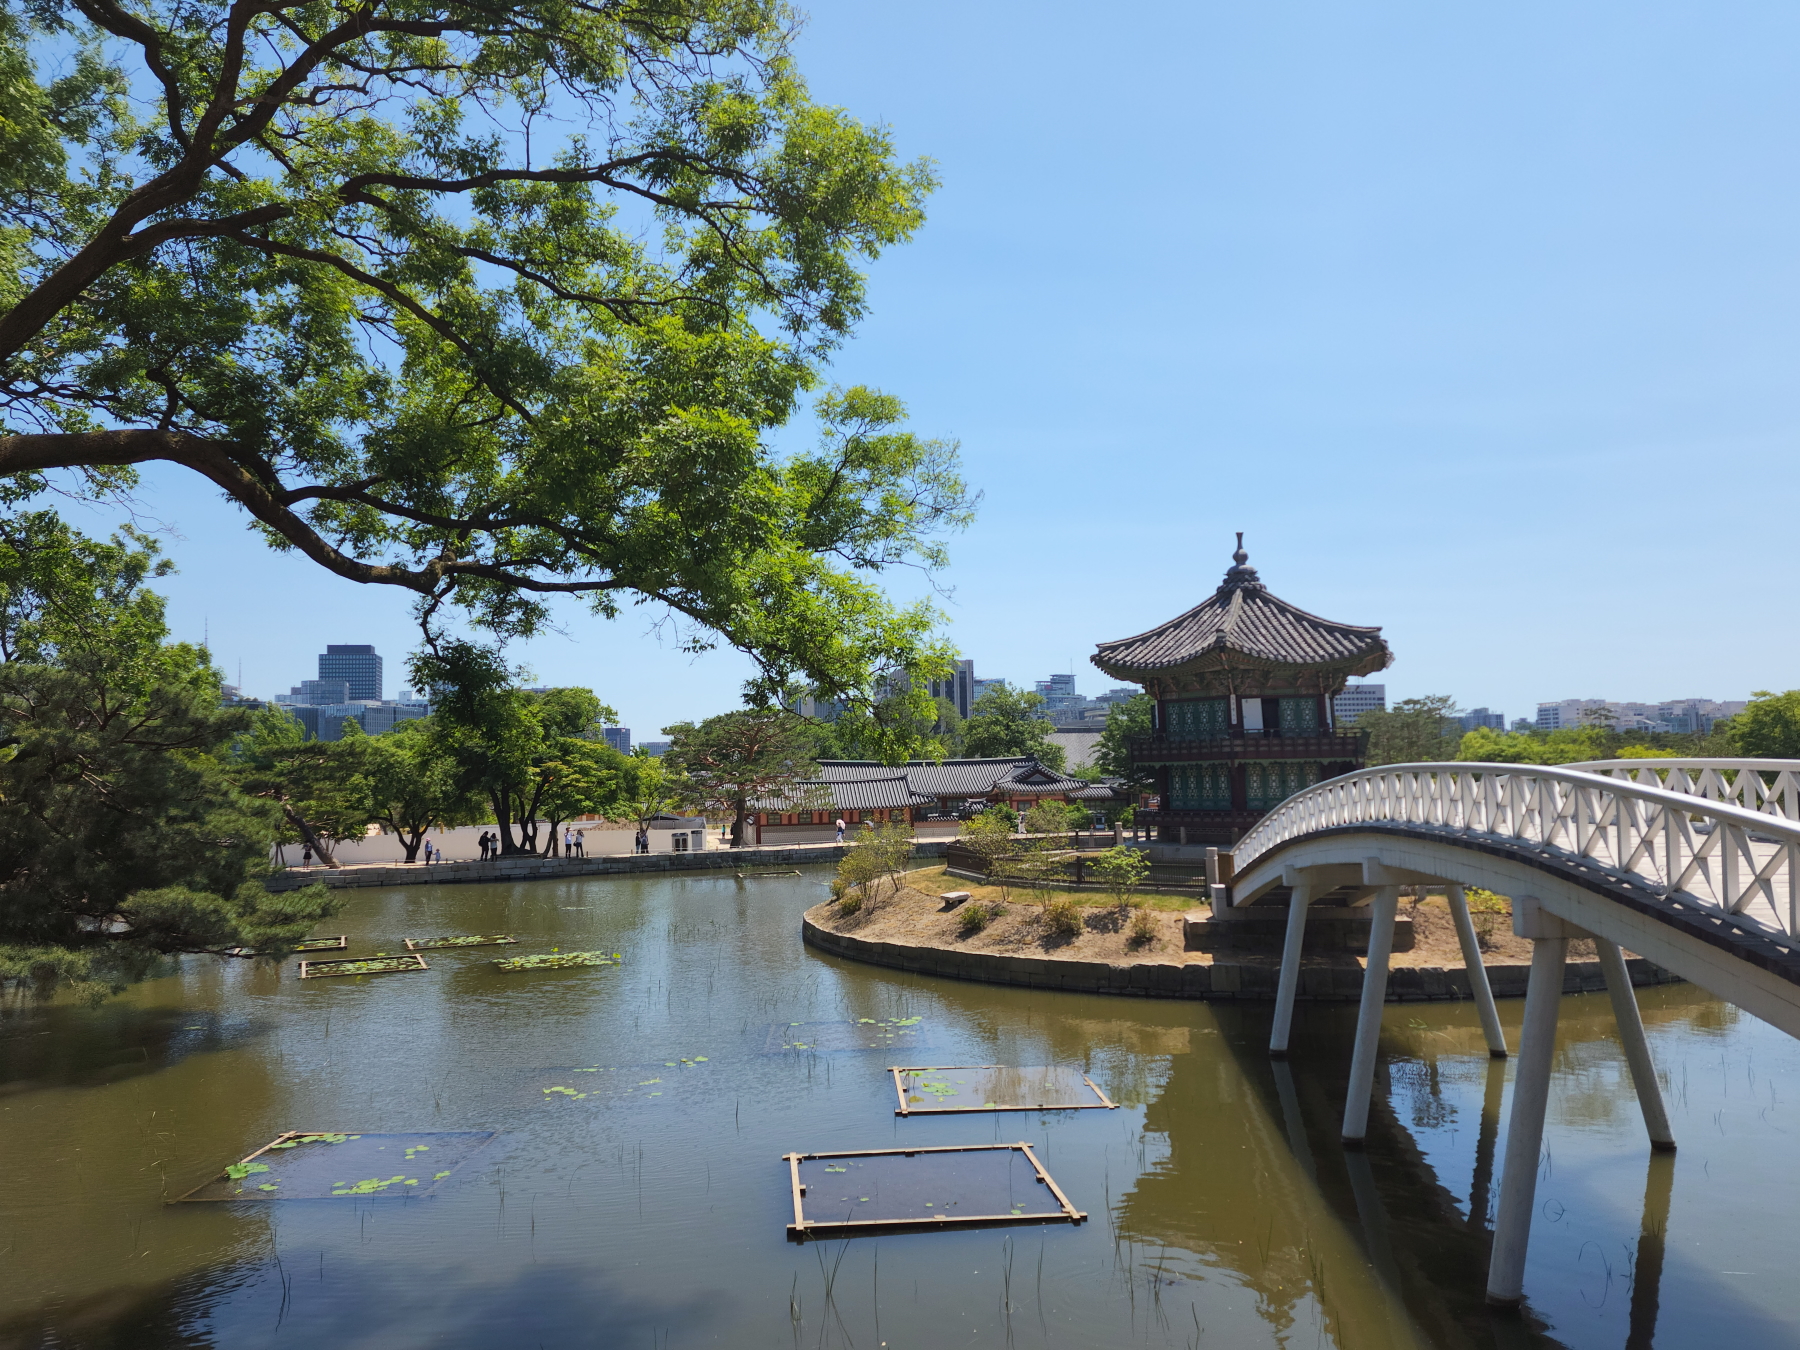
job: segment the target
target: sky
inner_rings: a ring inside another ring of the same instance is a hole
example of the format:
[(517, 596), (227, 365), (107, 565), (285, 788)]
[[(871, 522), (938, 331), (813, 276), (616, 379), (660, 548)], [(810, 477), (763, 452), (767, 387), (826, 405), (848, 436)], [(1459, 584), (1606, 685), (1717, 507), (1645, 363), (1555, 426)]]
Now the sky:
[[(1793, 621), (1800, 337), (1800, 7), (1770, 3), (1447, 6), (1438, 3), (1077, 5), (820, 0), (797, 43), (815, 98), (890, 127), (900, 154), (932, 158), (942, 181), (921, 234), (871, 267), (871, 315), (826, 376), (898, 394), (920, 434), (956, 439), (983, 506), (940, 580), (949, 635), (982, 676), (1028, 682), (1071, 668), (1090, 695), (1113, 685), (1086, 661), (1097, 642), (1140, 632), (1197, 604), (1218, 585), (1238, 531), (1272, 592), (1329, 619), (1382, 626), (1396, 659), (1384, 676), (1391, 699), (1438, 692), (1515, 717), (1565, 697), (1734, 699), (1800, 684), (1800, 628)], [(390, 696), (415, 636), (404, 594), (360, 587), (255, 543), (238, 512), (193, 474), (162, 466), (146, 475), (138, 506), (181, 570), (164, 583), (177, 636), (208, 639), (227, 676), (265, 697), (309, 677), (326, 642), (372, 642), (387, 657)], [(594, 687), (638, 736), (735, 706), (749, 664), (735, 653), (680, 654), (644, 610), (601, 624), (571, 608), (562, 628), (516, 650), (539, 682)]]

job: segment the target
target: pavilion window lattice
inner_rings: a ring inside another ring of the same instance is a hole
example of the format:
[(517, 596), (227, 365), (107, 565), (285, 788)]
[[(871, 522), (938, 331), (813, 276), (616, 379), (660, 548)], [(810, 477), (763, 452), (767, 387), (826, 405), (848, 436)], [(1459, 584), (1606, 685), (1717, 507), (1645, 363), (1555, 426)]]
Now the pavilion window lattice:
[(1171, 770), (1171, 786), (1175, 809), (1229, 811), (1232, 807), (1230, 768), (1221, 762), (1173, 766)]
[(1229, 731), (1229, 716), (1228, 701), (1223, 698), (1173, 701), (1167, 705), (1168, 713), (1167, 736), (1179, 740), (1206, 740), (1226, 736)]
[(1318, 704), (1314, 698), (1284, 698), (1279, 699), (1279, 714), (1280, 732), (1283, 737), (1313, 735), (1319, 733)]
[(1321, 764), (1298, 761), (1252, 762), (1246, 764), (1246, 806), (1253, 810), (1266, 810), (1321, 781)]

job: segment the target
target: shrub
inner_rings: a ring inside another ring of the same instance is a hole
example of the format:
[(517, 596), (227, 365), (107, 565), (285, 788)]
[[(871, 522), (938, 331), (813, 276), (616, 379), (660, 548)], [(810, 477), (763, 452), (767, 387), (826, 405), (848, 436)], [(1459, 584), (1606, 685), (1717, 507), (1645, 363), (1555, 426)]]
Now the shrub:
[(840, 915), (847, 916), (855, 913), (862, 908), (864, 897), (863, 892), (859, 889), (844, 892), (837, 897), (837, 904)]
[(964, 904), (958, 912), (958, 926), (960, 935), (964, 937), (971, 936), (985, 928), (993, 916), (989, 908), (976, 901), (969, 901)]
[(1072, 897), (1062, 897), (1045, 904), (1042, 915), (1042, 921), (1047, 931), (1056, 936), (1072, 938), (1080, 935), (1084, 927), (1083, 916), (1079, 905)]
[(1477, 935), (1478, 946), (1485, 950), (1492, 948), (1495, 930), (1511, 912), (1510, 898), (1476, 887), (1467, 887), (1464, 892)]
[(1150, 861), (1145, 851), (1120, 845), (1102, 852), (1088, 864), (1088, 868), (1104, 883), (1117, 904), (1122, 908), (1128, 906), (1135, 890), (1149, 873)]
[(1158, 927), (1153, 912), (1146, 908), (1140, 907), (1136, 910), (1129, 928), (1129, 939), (1132, 945), (1139, 946), (1153, 942), (1158, 937)]

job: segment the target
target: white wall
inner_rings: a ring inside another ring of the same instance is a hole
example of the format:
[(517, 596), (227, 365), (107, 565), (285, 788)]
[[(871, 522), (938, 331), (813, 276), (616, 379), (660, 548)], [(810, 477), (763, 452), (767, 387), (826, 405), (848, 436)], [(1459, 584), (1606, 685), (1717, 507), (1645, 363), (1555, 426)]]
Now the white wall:
[[(334, 855), (341, 865), (403, 862), (405, 853), (398, 835), (377, 833), (358, 840), (335, 843)], [(496, 828), (489, 824), (430, 831), (427, 837), (435, 848), (442, 848), (448, 861), (480, 860), (479, 835)], [(634, 828), (598, 828), (582, 825), (585, 852), (588, 857), (633, 852)], [(650, 851), (672, 852), (675, 829), (666, 825), (650, 828)], [(705, 826), (704, 847), (712, 850), (723, 846), (719, 830)], [(303, 858), (301, 844), (285, 845), (285, 862), (297, 867)], [(703, 828), (703, 822), (696, 821), (684, 827), (681, 833)], [(539, 849), (547, 842), (547, 835), (540, 831)]]

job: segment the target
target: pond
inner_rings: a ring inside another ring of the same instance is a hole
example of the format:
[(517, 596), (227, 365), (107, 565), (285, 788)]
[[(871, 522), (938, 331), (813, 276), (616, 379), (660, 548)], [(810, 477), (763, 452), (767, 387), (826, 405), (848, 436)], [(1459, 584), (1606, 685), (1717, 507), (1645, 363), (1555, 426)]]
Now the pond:
[[(403, 938), (514, 933), (517, 946), (428, 950), (429, 971), (320, 979), (197, 959), (97, 1010), (57, 1006), (0, 1018), (0, 1346), (526, 1346), (937, 1347), (950, 1345), (1463, 1347), (1794, 1346), (1800, 1328), (1784, 1265), (1798, 1232), (1800, 1051), (1792, 1040), (1685, 985), (1640, 991), (1681, 1152), (1652, 1161), (1602, 996), (1566, 1000), (1522, 1322), (1490, 1318), (1480, 1300), (1508, 1064), (1490, 1061), (1466, 1004), (1390, 1005), (1367, 1153), (1347, 1154), (1335, 1143), (1354, 1008), (1301, 1006), (1291, 1063), (1266, 1059), (1268, 1008), (1068, 995), (916, 977), (822, 957), (799, 944), (800, 913), (825, 895), (822, 874), (794, 877), (656, 876), (359, 891), (329, 931), (349, 933), (348, 956), (401, 951)], [(786, 1153), (1026, 1142), (1087, 1222), (788, 1242), (793, 1211)], [(439, 1135), (475, 1140), (427, 1191), (356, 1191), (364, 1177), (321, 1177), (332, 1198), (165, 1204), (286, 1131)], [(1118, 1110), (896, 1117), (893, 1064), (1067, 1066), (1088, 1074)], [(493, 960), (551, 950), (621, 953), (618, 964), (505, 972)], [(1502, 1004), (1515, 1045), (1521, 1004)]]

